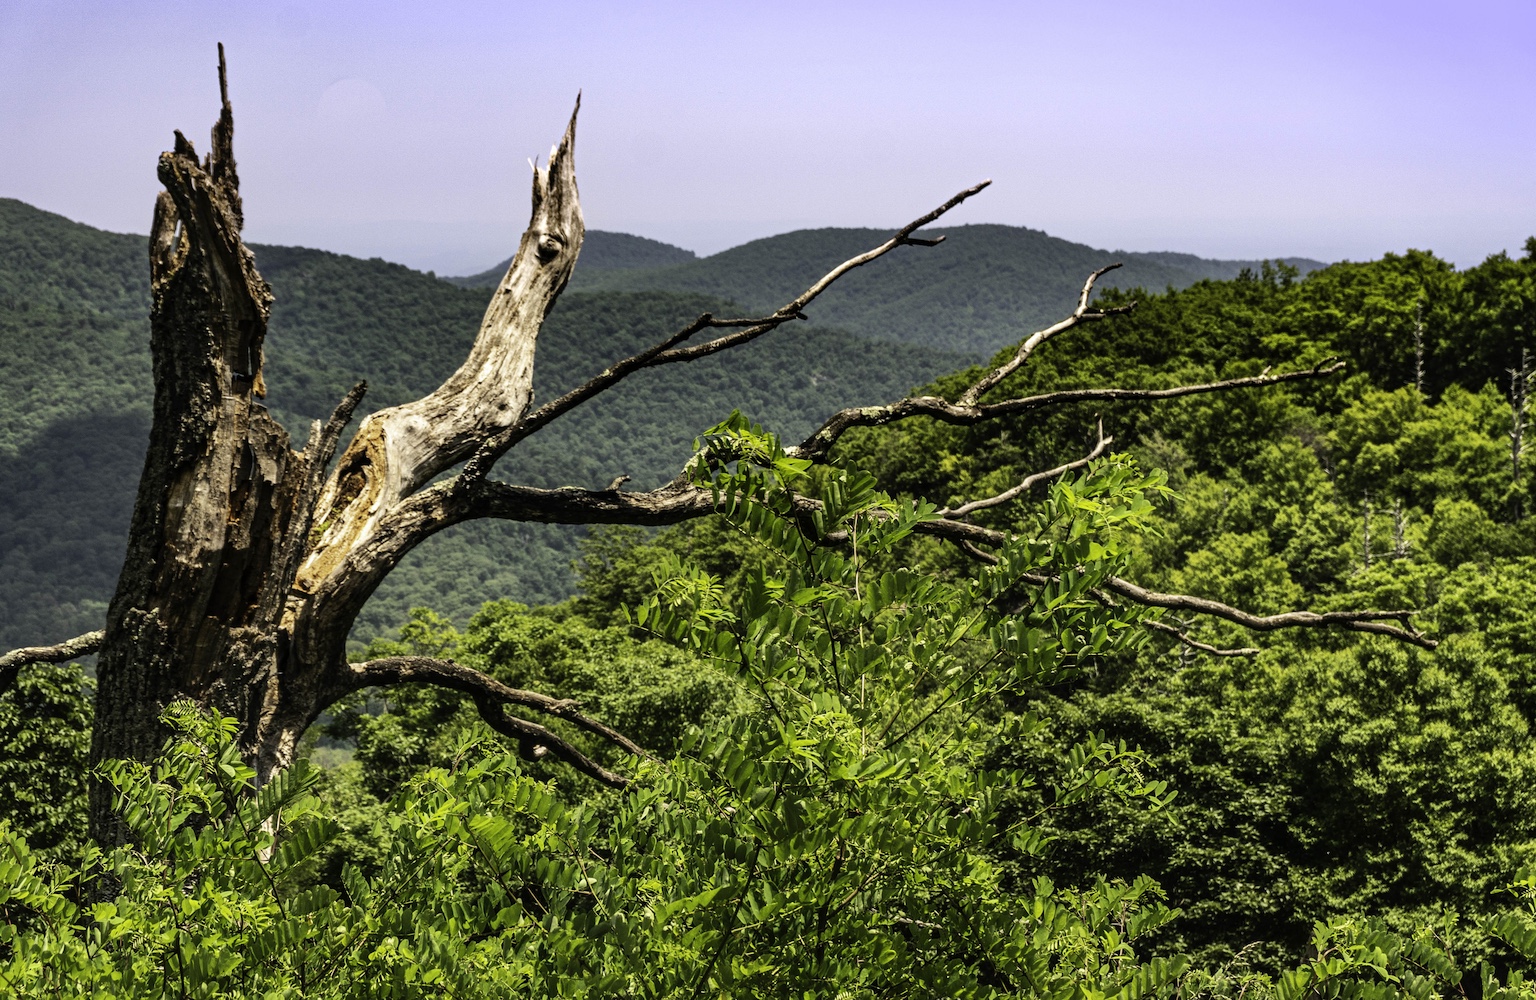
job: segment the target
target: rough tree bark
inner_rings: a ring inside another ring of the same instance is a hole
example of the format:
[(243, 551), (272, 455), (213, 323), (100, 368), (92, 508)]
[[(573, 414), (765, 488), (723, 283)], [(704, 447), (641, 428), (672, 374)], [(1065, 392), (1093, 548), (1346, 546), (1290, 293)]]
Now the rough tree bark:
[[(219, 51), (221, 111), (203, 160), (180, 132), (158, 164), (161, 183), (150, 240), (154, 418), (123, 571), (102, 632), (0, 655), (0, 690), (26, 662), (58, 662), (100, 649), (93, 759), (150, 759), (165, 738), (156, 719), (171, 700), (187, 697), (237, 718), (242, 746), (263, 780), (292, 761), (301, 733), (335, 701), (364, 687), (426, 682), (470, 694), (486, 721), (531, 756), (552, 755), (600, 781), (620, 786), (625, 780), (525, 713), (560, 719), (631, 754), (644, 749), (554, 694), (516, 690), (459, 663), (411, 657), (348, 664), (344, 643), (357, 614), (385, 576), (418, 544), (452, 524), (484, 517), (577, 524), (671, 524), (712, 513), (712, 494), (683, 476), (649, 493), (577, 489), (532, 489), (489, 480), (486, 472), (516, 443), (640, 369), (688, 361), (739, 346), (794, 320), (839, 277), (901, 247), (938, 244), (914, 233), (988, 185), (975, 185), (904, 227), (882, 244), (835, 267), (793, 300), (767, 316), (735, 319), (705, 315), (646, 351), (615, 363), (565, 395), (530, 412), (535, 345), (540, 326), (573, 272), (584, 234), (574, 169), (575, 113), (546, 165), (534, 169), (531, 220), (464, 364), (431, 395), (367, 416), (329, 474), (327, 470), (365, 386), (356, 387), (298, 451), (263, 406), (263, 344), (272, 296), (240, 234), (243, 222), (223, 49)], [(923, 417), (965, 425), (1092, 399), (1160, 399), (1328, 376), (1341, 365), (1159, 390), (1103, 388), (987, 402), (982, 400), (1048, 340), (1074, 327), (1124, 312), (1089, 307), (1099, 271), (1089, 276), (1071, 316), (1025, 340), (1013, 358), (983, 375), (954, 401), (925, 396), (840, 411), (792, 452), (823, 462), (846, 430)], [(1153, 592), (1112, 578), (1101, 597), (1225, 619), (1259, 631), (1293, 627), (1339, 627), (1384, 634), (1431, 647), (1400, 611), (1258, 616), (1208, 600)], [(984, 560), (1007, 536), (968, 522), (969, 514), (1014, 500), (1036, 483), (1081, 467), (1109, 446), (1103, 431), (1091, 455), (1026, 478), (1004, 493), (954, 506), (920, 528)], [(91, 830), (99, 842), (118, 842), (123, 831), (102, 788), (91, 799)], [(1189, 638), (1182, 629), (1153, 624), (1195, 649), (1226, 653)], [(794, 501), (808, 514), (819, 502), (803, 496)], [(428, 485), (461, 462), (459, 474)]]

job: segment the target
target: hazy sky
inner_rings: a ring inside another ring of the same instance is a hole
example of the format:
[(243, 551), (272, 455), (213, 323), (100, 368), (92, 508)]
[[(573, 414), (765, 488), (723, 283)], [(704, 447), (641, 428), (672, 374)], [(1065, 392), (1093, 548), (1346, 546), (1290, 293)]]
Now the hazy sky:
[(507, 256), (527, 216), (527, 157), (548, 153), (580, 88), (584, 96), (576, 163), (589, 227), (635, 232), (708, 253), (763, 235), (809, 226), (895, 226), (982, 177), (997, 182), (954, 220), (1025, 225), (1100, 247), (1250, 258), (1293, 255), (1362, 259), (1412, 246), (1430, 248), (1465, 266), (1536, 233), (1536, 3), (1294, 2), (1158, 3), (580, 3), (46, 3), (0, 0), (0, 192), (109, 230), (146, 232), (156, 186), (154, 160), (179, 126), (203, 150), (217, 107), (215, 41), (227, 47), (250, 240), (306, 244), (461, 274)]

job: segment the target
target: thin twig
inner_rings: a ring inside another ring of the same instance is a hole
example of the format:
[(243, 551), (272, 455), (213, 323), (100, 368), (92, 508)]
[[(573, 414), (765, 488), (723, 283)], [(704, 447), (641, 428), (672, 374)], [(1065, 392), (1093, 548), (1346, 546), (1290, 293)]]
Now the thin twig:
[(1101, 419), (1098, 423), (1097, 443), (1089, 454), (1079, 459), (1052, 469), (1028, 475), (1013, 487), (993, 496), (969, 502), (954, 508), (945, 508), (937, 512), (939, 516), (949, 518), (963, 517), (975, 512), (1009, 502), (1021, 496), (1038, 483), (1054, 479), (1064, 474), (1084, 467), (1104, 453), (1113, 441), (1113, 437), (1106, 437), (1103, 432), (1103, 423)]
[(1250, 647), (1236, 648), (1221, 648), (1195, 640), (1186, 633), (1173, 626), (1159, 620), (1150, 618), (1140, 622), (1143, 626), (1171, 635), (1185, 646), (1221, 657), (1244, 657), (1258, 655), (1262, 650)]
[(1099, 388), (1062, 390), (988, 404), (967, 405), (932, 396), (909, 397), (887, 405), (846, 408), (828, 418), (818, 430), (800, 444), (785, 450), (794, 457), (822, 461), (845, 432), (855, 427), (880, 426), (917, 417), (929, 417), (954, 425), (969, 425), (1004, 416), (1073, 403), (1109, 400), (1160, 400), (1243, 388), (1260, 387), (1297, 380), (1325, 377), (1344, 369), (1344, 362), (1324, 363), (1315, 368), (1273, 375), (1266, 370), (1259, 375), (1160, 389)]

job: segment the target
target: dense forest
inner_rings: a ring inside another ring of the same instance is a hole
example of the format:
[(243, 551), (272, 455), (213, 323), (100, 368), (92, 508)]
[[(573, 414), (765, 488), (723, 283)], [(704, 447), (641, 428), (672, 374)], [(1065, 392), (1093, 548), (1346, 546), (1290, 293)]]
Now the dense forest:
[[(655, 376), (507, 465), (519, 482), (601, 484), (620, 472), (653, 482), (685, 461), (693, 437), (738, 408), (713, 434), (742, 457), (713, 478), (724, 514), (664, 531), (598, 530), (582, 538), (459, 536), (423, 557), (364, 655), (451, 655), (517, 688), (561, 691), (656, 754), (630, 789), (612, 791), (546, 760), (524, 760), (485, 729), (468, 697), (430, 687), (359, 696), (310, 733), (307, 762), (253, 807), (223, 807), (220, 781), (246, 781), (220, 723), (182, 709), (160, 770), (114, 774), (148, 847), (112, 856), (131, 893), (96, 918), (112, 929), (99, 945), (36, 933), (56, 962), (112, 962), (109, 940), (144, 941), (137, 990), (156, 982), (150, 964), (189, 969), (177, 927), (154, 908), (200, 878), (199, 956), (247, 949), (246, 965), (194, 967), (207, 996), (243, 996), (240, 976), (282, 995), (445, 996), (541, 995), (1330, 996), (1524, 996), (1536, 930), (1528, 902), (1536, 882), (1536, 531), (1523, 435), (1536, 296), (1536, 242), (1463, 271), (1421, 251), (1311, 270), (1273, 262), (1198, 280), (1104, 289), (1097, 302), (1135, 310), (1051, 341), (999, 389), (1007, 395), (1100, 385), (1163, 387), (1345, 360), (1335, 377), (1161, 402), (1094, 402), (964, 428), (923, 419), (849, 433), (826, 466), (807, 468), (777, 448), (835, 405), (899, 397), (911, 383), (951, 399), (977, 377), (975, 349), (1013, 351), (1002, 317), (1032, 295), (1065, 306), (1059, 287), (979, 293), (974, 333), (913, 344), (925, 310), (944, 311), (944, 277), (926, 300), (878, 312), (910, 273), (873, 271), (819, 327), (788, 328), (733, 363)], [(26, 412), (0, 414), (4, 461), (38, 486), (7, 496), (0, 559), (32, 559), (17, 589), (82, 603), (62, 582), (113, 537), (105, 509), (95, 441), (122, 449), (143, 426), (134, 238), (95, 233), (7, 202), (5, 239), (37, 226), (35, 260), (0, 277), (3, 396), (32, 391)], [(390, 265), (289, 248), (257, 248), (280, 299), (271, 339), (273, 410), (297, 418), (319, 414), (356, 377), (370, 378), (382, 406), (428, 386), (461, 355), (484, 295)], [(0, 701), (2, 805), (16, 903), (64, 913), (68, 864), (83, 863), (85, 677), (79, 668), (35, 666)], [(541, 395), (726, 296), (753, 306), (796, 271), (765, 256), (658, 264), (637, 249), (635, 267), (603, 270), (567, 295), (540, 338)], [(1411, 609), (1430, 643), (1322, 629), (1262, 633), (1164, 615), (1160, 632), (1092, 590), (1110, 572), (1264, 613), (1370, 607)], [(957, 505), (1089, 452), (1100, 420), (1115, 454), (972, 520), (1024, 533), (992, 566), (910, 530), (935, 505)], [(776, 506), (791, 479), (823, 499), (826, 520), (808, 529)], [(285, 826), (269, 868), (211, 863), (262, 848), (259, 819), (282, 812)], [(541, 560), (574, 562), (575, 592), (513, 578)], [(449, 579), (473, 575), (499, 597), (468, 617)], [(852, 316), (855, 291), (885, 332), (878, 350)], [(1044, 567), (1058, 583), (1019, 599), (1021, 573)], [(837, 257), (837, 230), (792, 236)], [(616, 752), (572, 729), (569, 738), (617, 767)], [(363, 287), (391, 322), (359, 313)]]

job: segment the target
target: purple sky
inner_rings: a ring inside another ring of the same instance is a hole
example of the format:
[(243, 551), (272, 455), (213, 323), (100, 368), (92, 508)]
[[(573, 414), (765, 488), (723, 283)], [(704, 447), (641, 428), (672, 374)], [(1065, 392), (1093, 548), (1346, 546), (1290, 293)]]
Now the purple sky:
[(588, 225), (660, 238), (705, 253), (776, 232), (811, 226), (897, 225), (982, 177), (997, 182), (954, 220), (1026, 225), (1101, 247), (1249, 258), (1289, 255), (1362, 259), (1413, 245), (1469, 265), (1536, 232), (1536, 3), (1233, 3), (550, 3), (46, 3), (0, 0), (0, 192), (109, 230), (146, 231), (155, 188), (154, 161), (179, 126), (203, 149), (216, 110), (215, 41), (227, 44), (249, 239), (299, 243), (461, 274), (507, 256), (527, 215), (527, 157), (548, 153), (579, 87), (584, 93), (577, 161)]

